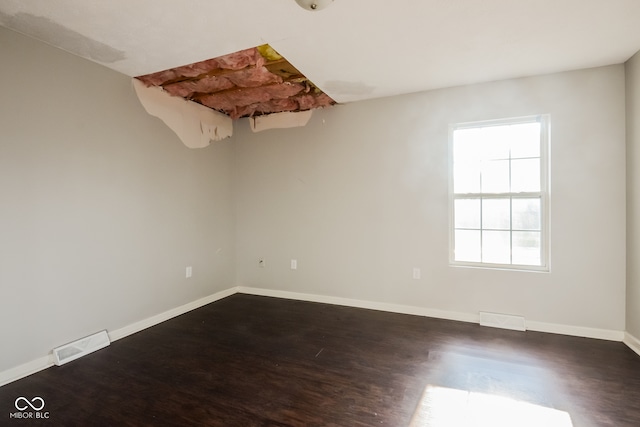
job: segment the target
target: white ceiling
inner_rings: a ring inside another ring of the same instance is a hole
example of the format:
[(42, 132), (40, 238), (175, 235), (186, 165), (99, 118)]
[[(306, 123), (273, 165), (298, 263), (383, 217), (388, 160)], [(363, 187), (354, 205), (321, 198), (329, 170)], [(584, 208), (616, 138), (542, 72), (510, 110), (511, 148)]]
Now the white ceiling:
[(319, 87), (339, 103), (459, 85), (621, 63), (640, 50), (640, 0), (337, 0), (325, 10), (313, 12), (303, 10), (292, 0), (55, 0), (0, 0), (0, 24), (102, 64), (130, 76), (141, 75), (207, 59), (266, 43), (271, 45)]

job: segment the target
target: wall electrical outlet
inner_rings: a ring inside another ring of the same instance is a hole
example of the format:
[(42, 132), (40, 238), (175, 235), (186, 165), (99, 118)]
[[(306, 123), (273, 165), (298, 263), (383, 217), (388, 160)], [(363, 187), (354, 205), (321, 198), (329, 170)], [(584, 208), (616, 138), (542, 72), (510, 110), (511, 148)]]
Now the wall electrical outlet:
[(192, 266), (187, 266), (185, 272), (185, 276), (186, 278), (190, 278), (192, 277), (192, 273), (193, 271)]
[(266, 265), (265, 259), (263, 258), (259, 258), (258, 262), (258, 266), (261, 268), (264, 268)]
[(413, 268), (413, 279), (420, 279), (421, 277), (421, 272), (420, 268)]
[(297, 260), (295, 259), (291, 259), (290, 266), (290, 267), (292, 270), (296, 270), (297, 268)]

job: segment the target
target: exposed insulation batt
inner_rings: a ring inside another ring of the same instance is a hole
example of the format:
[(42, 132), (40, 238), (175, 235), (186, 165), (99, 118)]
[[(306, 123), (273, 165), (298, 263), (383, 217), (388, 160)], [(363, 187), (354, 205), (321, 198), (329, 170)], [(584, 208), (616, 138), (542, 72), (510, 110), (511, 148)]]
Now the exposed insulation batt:
[(193, 101), (225, 114), (234, 119), (274, 113), (303, 111), (332, 105), (336, 102), (321, 91), (294, 67), (268, 45), (262, 46), (175, 68), (137, 77), (147, 87), (157, 86), (172, 95)]

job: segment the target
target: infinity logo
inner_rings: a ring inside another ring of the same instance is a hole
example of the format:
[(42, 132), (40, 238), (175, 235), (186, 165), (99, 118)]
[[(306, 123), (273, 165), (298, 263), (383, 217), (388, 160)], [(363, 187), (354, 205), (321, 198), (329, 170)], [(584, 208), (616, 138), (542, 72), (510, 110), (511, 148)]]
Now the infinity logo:
[[(30, 407), (35, 411), (39, 411), (43, 409), (45, 405), (44, 399), (40, 397), (35, 397), (30, 401), (26, 398), (21, 396), (16, 399), (14, 404), (16, 409), (23, 411)], [(19, 402), (24, 401), (23, 406), (19, 406)], [(40, 402), (40, 406), (36, 406), (36, 401)]]

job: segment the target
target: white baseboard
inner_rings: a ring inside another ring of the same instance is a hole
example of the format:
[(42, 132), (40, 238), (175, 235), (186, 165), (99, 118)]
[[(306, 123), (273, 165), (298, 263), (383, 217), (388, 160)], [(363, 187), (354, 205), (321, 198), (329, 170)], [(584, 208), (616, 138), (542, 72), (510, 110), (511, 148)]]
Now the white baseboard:
[(414, 315), (467, 322), (475, 323), (479, 323), (479, 315), (464, 313), (432, 309), (421, 307), (393, 304), (369, 301), (345, 298), (293, 292), (239, 286), (238, 291), (239, 293), (280, 298), (345, 306), (397, 313)]
[(527, 329), (533, 331), (581, 337), (606, 340), (619, 342), (623, 341), (624, 335), (623, 331), (593, 328), (584, 327), (551, 323), (547, 323), (534, 321), (527, 321)]
[[(237, 290), (241, 293), (290, 299), (362, 308), (406, 314), (475, 323), (479, 323), (479, 315), (441, 310), (412, 306), (400, 305), (318, 295), (239, 286)], [(527, 330), (598, 339), (617, 341), (623, 341), (624, 332), (620, 331), (600, 329), (548, 323), (526, 321)]]
[[(108, 333), (110, 340), (115, 341), (143, 330), (175, 317), (234, 294), (238, 292), (238, 288), (234, 287), (199, 299), (132, 324), (126, 326)], [(48, 368), (54, 365), (54, 359), (51, 352), (48, 355), (10, 369), (0, 372), (0, 387), (7, 384)]]
[(48, 368), (54, 365), (54, 359), (52, 353), (34, 360), (7, 370), (0, 372), (0, 387), (12, 382)]
[(624, 333), (624, 338), (623, 342), (632, 350), (639, 355), (640, 355), (640, 340), (634, 336), (627, 332)]
[(233, 287), (199, 299), (159, 314), (126, 326), (116, 330), (108, 332), (111, 341), (115, 341), (153, 326), (175, 317), (232, 295), (238, 292), (237, 288)]

